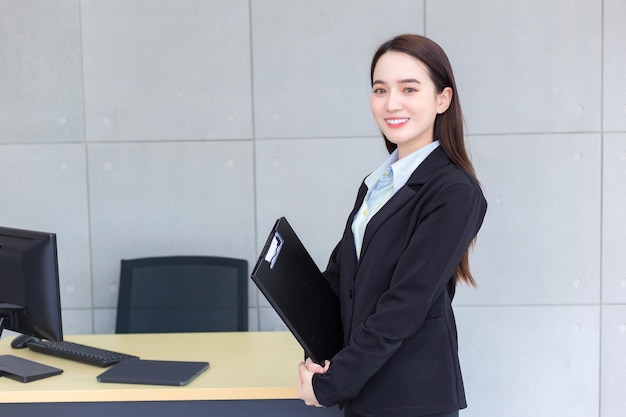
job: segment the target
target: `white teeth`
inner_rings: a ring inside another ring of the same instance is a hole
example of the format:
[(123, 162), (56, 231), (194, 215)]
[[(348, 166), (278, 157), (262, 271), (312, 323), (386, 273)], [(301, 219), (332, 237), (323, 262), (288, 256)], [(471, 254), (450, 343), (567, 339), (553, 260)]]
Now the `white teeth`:
[(408, 118), (405, 118), (401, 119), (389, 119), (388, 118), (387, 123), (395, 125), (396, 124), (400, 124), (405, 122), (408, 121)]

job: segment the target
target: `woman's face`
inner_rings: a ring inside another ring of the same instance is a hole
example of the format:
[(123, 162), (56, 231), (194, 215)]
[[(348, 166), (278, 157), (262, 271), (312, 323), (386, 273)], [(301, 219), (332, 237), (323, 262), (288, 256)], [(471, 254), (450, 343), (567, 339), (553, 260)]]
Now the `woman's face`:
[(390, 51), (381, 56), (375, 66), (373, 76), (373, 83), (370, 103), (373, 116), (379, 128), (389, 141), (397, 145), (400, 158), (409, 154), (433, 141), (435, 119), (437, 114), (445, 112), (449, 106), (452, 96), (452, 91), (448, 86), (443, 92), (438, 93), (427, 68), (422, 62), (406, 54), (400, 52)]

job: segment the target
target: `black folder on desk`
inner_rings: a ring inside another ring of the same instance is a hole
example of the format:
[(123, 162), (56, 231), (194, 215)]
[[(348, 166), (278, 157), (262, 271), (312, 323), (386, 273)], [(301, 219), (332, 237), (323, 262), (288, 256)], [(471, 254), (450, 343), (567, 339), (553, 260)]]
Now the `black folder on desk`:
[(302, 243), (286, 219), (283, 217), (277, 220), (269, 235), (251, 276), (252, 279), (309, 356), (316, 362), (322, 364), (324, 360), (329, 359), (342, 348), (343, 336), (338, 299)]
[(189, 362), (175, 361), (143, 360), (136, 358), (129, 358), (121, 361), (101, 374), (96, 377), (99, 382), (114, 383), (184, 386), (209, 367), (209, 362)]

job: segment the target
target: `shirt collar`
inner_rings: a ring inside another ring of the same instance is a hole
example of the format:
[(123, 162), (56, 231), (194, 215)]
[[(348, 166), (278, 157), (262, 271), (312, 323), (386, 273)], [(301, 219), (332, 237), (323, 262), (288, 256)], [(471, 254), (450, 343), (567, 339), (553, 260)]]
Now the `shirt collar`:
[(368, 189), (372, 189), (384, 173), (387, 170), (391, 168), (394, 162), (398, 161), (398, 152), (396, 148), (389, 156), (385, 162), (374, 171), (366, 177), (364, 181)]
[(405, 185), (411, 175), (417, 168), (430, 154), (433, 151), (440, 145), (439, 141), (434, 141), (422, 147), (400, 159), (391, 165), (394, 176), (394, 191), (396, 191), (400, 188)]
[(433, 151), (440, 145), (439, 141), (434, 141), (422, 147), (398, 160), (398, 149), (394, 150), (383, 164), (368, 176), (364, 181), (369, 190), (374, 187), (385, 171), (390, 169), (393, 175), (393, 189), (394, 193), (399, 189), (406, 184), (410, 176), (417, 168), (428, 156)]

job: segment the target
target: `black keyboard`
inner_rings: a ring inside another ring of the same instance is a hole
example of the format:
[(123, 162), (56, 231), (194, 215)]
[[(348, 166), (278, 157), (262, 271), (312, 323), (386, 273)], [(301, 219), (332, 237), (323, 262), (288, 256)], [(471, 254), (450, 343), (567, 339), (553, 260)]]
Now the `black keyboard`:
[(27, 344), (28, 348), (34, 351), (50, 355), (81, 362), (92, 365), (103, 367), (118, 363), (123, 359), (130, 358), (137, 358), (137, 356), (107, 350), (66, 341), (54, 342), (56, 341), (29, 341)]

